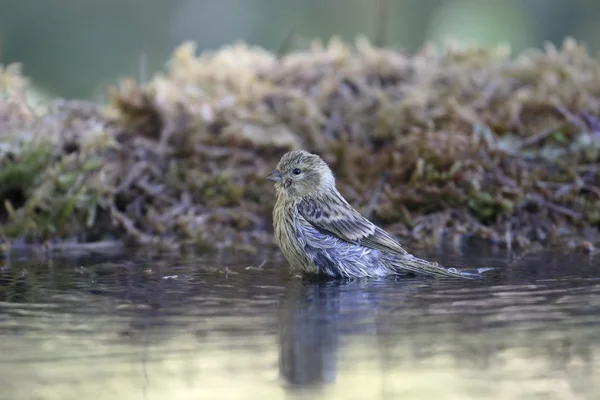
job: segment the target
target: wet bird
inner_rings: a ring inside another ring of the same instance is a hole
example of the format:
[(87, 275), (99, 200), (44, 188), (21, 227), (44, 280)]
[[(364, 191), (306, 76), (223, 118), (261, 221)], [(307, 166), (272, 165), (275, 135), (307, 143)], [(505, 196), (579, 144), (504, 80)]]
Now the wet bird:
[(275, 182), (277, 198), (273, 213), (275, 238), (283, 254), (295, 271), (310, 274), (324, 275), (335, 278), (362, 278), (395, 275), (419, 274), (443, 277), (476, 278), (479, 274), (460, 272), (453, 268), (444, 268), (437, 263), (424, 260), (411, 255), (394, 239), (386, 232), (364, 217), (345, 200), (336, 188), (334, 175), (328, 165), (319, 156), (303, 150), (293, 150), (283, 155), (275, 169), (267, 178)]

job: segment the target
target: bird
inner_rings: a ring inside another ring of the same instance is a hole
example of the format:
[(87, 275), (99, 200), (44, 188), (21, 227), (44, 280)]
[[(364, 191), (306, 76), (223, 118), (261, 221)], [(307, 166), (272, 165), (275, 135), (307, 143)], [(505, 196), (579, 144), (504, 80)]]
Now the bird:
[(445, 268), (437, 263), (418, 258), (408, 252), (388, 233), (370, 221), (353, 208), (337, 189), (334, 175), (330, 167), (319, 155), (303, 150), (292, 150), (282, 155), (276, 167), (266, 178), (274, 182), (276, 194), (276, 201), (273, 210), (273, 227), (276, 242), (293, 271), (309, 275), (318, 275), (334, 278), (346, 279), (420, 275), (436, 277), (451, 277), (471, 279), (479, 277), (478, 273), (463, 272), (453, 268)]

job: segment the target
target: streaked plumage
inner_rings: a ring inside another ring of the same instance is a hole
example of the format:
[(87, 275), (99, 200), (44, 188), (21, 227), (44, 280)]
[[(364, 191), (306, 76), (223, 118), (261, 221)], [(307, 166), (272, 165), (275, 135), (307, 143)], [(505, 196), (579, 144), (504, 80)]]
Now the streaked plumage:
[(294, 150), (283, 155), (275, 170), (267, 177), (275, 182), (277, 198), (273, 213), (276, 240), (284, 255), (294, 270), (306, 273), (324, 274), (336, 278), (349, 278), (376, 277), (414, 273), (427, 275), (472, 278), (479, 275), (462, 273), (410, 255), (401, 245), (386, 232), (365, 218), (348, 203), (336, 189), (334, 177), (328, 165), (318, 156), (302, 150)]

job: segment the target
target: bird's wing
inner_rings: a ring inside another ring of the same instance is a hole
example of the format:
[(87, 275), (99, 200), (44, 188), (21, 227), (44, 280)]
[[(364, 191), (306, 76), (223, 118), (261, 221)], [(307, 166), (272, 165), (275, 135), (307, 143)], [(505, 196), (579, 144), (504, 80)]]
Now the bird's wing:
[(320, 230), (348, 242), (359, 244), (363, 246), (375, 249), (384, 250), (403, 255), (408, 254), (406, 250), (386, 232), (372, 223), (353, 208), (339, 195), (336, 193), (324, 199), (317, 201), (311, 198), (302, 200), (298, 205), (298, 211), (302, 217), (315, 227)]

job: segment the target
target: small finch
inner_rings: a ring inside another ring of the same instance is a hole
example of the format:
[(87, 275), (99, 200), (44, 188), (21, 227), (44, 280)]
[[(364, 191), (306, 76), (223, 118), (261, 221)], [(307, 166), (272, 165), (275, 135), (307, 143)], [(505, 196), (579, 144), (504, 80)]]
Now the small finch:
[(293, 270), (305, 273), (326, 275), (335, 278), (352, 278), (375, 277), (416, 273), (425, 275), (467, 278), (478, 278), (480, 274), (462, 273), (453, 268), (447, 269), (436, 263), (420, 259), (410, 254), (386, 232), (365, 218), (348, 203), (336, 189), (334, 176), (328, 165), (317, 155), (301, 150), (294, 150), (283, 155), (276, 168), (267, 178), (275, 182), (277, 199), (273, 212), (274, 228), (276, 241)]

